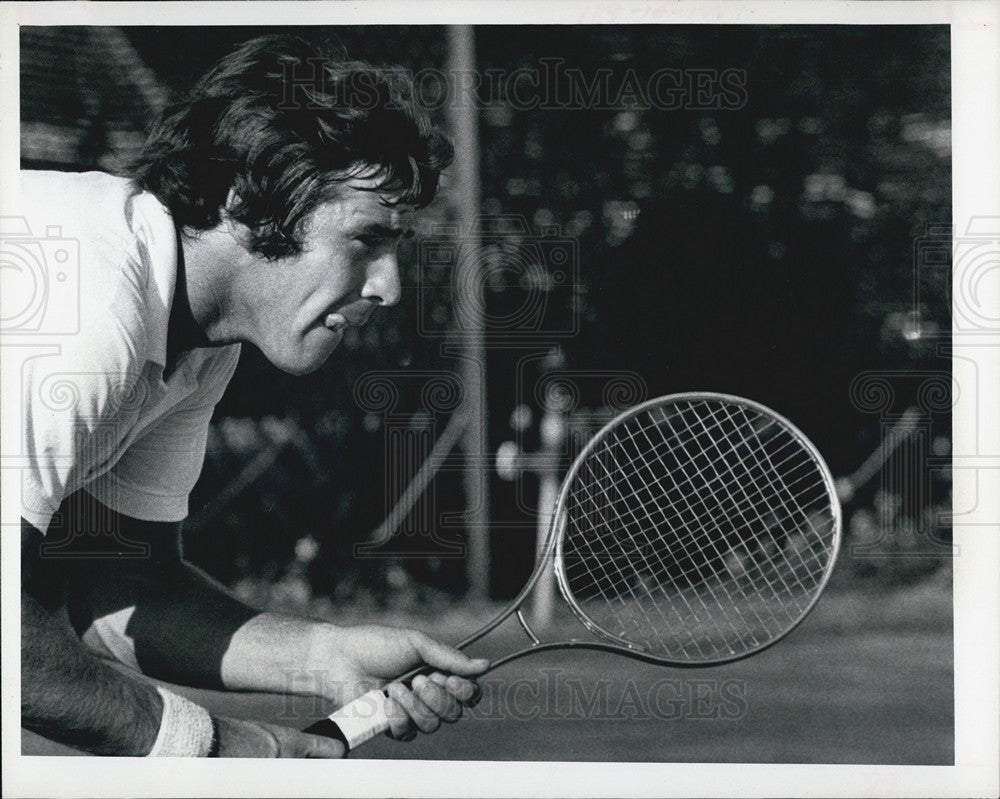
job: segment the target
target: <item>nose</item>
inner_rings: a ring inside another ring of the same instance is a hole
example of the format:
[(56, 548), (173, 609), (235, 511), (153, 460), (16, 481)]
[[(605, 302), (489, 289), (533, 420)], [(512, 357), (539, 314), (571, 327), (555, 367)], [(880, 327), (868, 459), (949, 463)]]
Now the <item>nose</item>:
[(385, 253), (382, 257), (370, 262), (365, 277), (365, 282), (361, 293), (362, 297), (380, 305), (389, 306), (397, 304), (401, 298), (401, 284), (397, 257), (394, 251)]

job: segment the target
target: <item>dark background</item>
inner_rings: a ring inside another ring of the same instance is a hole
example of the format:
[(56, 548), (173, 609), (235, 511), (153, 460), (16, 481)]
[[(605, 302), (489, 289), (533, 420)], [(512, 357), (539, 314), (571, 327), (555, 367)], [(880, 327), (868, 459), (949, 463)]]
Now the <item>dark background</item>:
[[(753, 398), (792, 418), (822, 451), (835, 475), (849, 475), (878, 445), (887, 419), (918, 402), (921, 375), (943, 376), (947, 395), (949, 360), (941, 355), (950, 328), (946, 270), (917, 272), (920, 241), (950, 224), (949, 39), (946, 26), (477, 27), (478, 70), (539, 70), (546, 59), (591, 78), (603, 70), (619, 89), (633, 75), (641, 88), (657, 69), (739, 70), (746, 78), (736, 102), (717, 109), (689, 97), (679, 108), (653, 108), (634, 92), (618, 93), (601, 107), (523, 108), (504, 86), (482, 91), (480, 115), (482, 208), (487, 236), (488, 394), (490, 447), (512, 437), (508, 415), (520, 403), (539, 413), (536, 385), (555, 368), (575, 384), (580, 424), (608, 406), (609, 383), (624, 378), (626, 401), (686, 390), (723, 391)], [(444, 349), (455, 326), (450, 268), (429, 266), (421, 248), (442, 238), (437, 226), (455, 220), (454, 188), (447, 185), (404, 255), (407, 297), (361, 335), (349, 338), (327, 367), (302, 379), (279, 373), (250, 347), (219, 410), (203, 478), (194, 496), (187, 554), (224, 580), (259, 594), (285, 575), (307, 596), (385, 602), (460, 596), (465, 586), (461, 523), (442, 521), (463, 508), (458, 460), (450, 459), (421, 510), (436, 528), (431, 543), (423, 520), (409, 518), (383, 558), (355, 559), (351, 550), (379, 524), (420, 459), (399, 463), (394, 483), (386, 478), (390, 430), (409, 430), (424, 449), (440, 434), (455, 404), (426, 403), (427, 377), (454, 371), (458, 361)], [(161, 102), (176, 97), (224, 52), (264, 29), (153, 27), (22, 29), (22, 148), (25, 166), (113, 170), (136, 151)], [(872, 480), (845, 510), (864, 513), (854, 527), (904, 551), (915, 543), (890, 541), (904, 516), (930, 553), (903, 566), (891, 557), (852, 561), (853, 574), (891, 582), (935, 571), (948, 530), (927, 507), (947, 508), (947, 470), (938, 469), (917, 492)], [(443, 27), (357, 27), (297, 29), (296, 33), (328, 42), (336, 53), (420, 71), (445, 68), (448, 48)], [(491, 594), (510, 595), (530, 569), (535, 483), (509, 484), (493, 478), (490, 492), (494, 525)], [(948, 401), (921, 408), (926, 452), (946, 459), (950, 432)], [(359, 379), (387, 370), (402, 370), (392, 380), (399, 399), (390, 414), (358, 400)], [(875, 371), (892, 385), (893, 400), (875, 413), (852, 393), (853, 380)], [(446, 103), (430, 80), (423, 95), (439, 124), (447, 124)], [(553, 242), (571, 242), (568, 269), (549, 262)], [(542, 308), (528, 323), (506, 322), (524, 308)], [(538, 438), (533, 425), (521, 437), (530, 448)]]

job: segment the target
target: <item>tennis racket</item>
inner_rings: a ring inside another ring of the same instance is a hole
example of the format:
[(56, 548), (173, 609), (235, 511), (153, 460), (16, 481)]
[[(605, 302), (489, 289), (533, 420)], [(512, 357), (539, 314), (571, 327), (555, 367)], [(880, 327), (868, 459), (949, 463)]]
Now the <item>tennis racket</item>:
[[(517, 597), (493, 620), (458, 646), (465, 649), (515, 615), (528, 637), (529, 644), (492, 662), (492, 670), (526, 655), (558, 649), (600, 650), (673, 667), (699, 667), (736, 661), (759, 652), (783, 638), (809, 613), (828, 581), (838, 553), (842, 518), (833, 479), (817, 450), (795, 426), (768, 408), (746, 399), (714, 393), (686, 393), (657, 398), (626, 411), (604, 426), (578, 454), (562, 483), (548, 535), (531, 577)], [(521, 609), (544, 572), (553, 568), (560, 593), (589, 635), (586, 639), (543, 642), (534, 634)], [(350, 750), (388, 728), (385, 692), (376, 690), (361, 696), (306, 731), (340, 738)]]

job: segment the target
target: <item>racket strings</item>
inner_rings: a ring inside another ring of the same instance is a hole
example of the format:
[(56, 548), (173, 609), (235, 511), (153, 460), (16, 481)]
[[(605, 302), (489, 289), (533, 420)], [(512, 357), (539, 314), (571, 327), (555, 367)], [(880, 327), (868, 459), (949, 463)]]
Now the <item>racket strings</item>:
[[(688, 511), (689, 510), (694, 510), (692, 505), (690, 504), (692, 503), (686, 503)], [(685, 445), (685, 450), (687, 450), (686, 446)]]
[[(698, 649), (702, 651), (702, 646), (690, 631), (695, 626), (690, 623), (693, 618), (696, 623), (701, 619), (701, 615), (696, 608), (692, 607), (691, 603), (682, 593), (680, 596), (685, 605), (688, 612), (688, 616), (681, 615), (677, 609), (676, 603), (668, 603), (668, 606), (674, 609), (680, 624), (680, 628)], [(613, 589), (620, 586), (621, 581), (614, 578), (625, 578), (625, 585), (629, 586), (628, 575), (620, 568), (616, 568), (616, 574), (609, 573), (607, 569), (603, 568), (603, 564), (598, 564), (609, 586)], [(652, 554), (657, 560), (660, 566), (665, 569), (667, 564), (658, 556), (656, 548), (652, 548), (647, 551)], [(707, 612), (710, 610), (708, 605), (700, 595), (694, 595), (701, 607), (701, 609)], [(660, 604), (654, 601), (653, 606), (659, 611), (661, 616), (668, 625), (672, 626), (669, 620), (665, 618)], [(664, 571), (668, 580), (674, 588), (678, 587), (675, 581), (669, 576), (669, 572)], [(645, 606), (640, 603), (637, 605), (632, 605), (643, 611), (648, 620), (649, 616), (645, 611)], [(634, 600), (643, 598), (633, 590), (629, 590)], [(659, 585), (659, 590), (669, 599), (669, 595), (663, 585)], [(631, 506), (628, 506), (633, 519), (641, 524), (641, 520), (637, 519), (631, 510)], [(647, 518), (655, 524), (655, 521), (648, 515), (648, 509), (642, 506), (647, 515)], [(714, 600), (718, 601), (718, 597), (714, 595), (714, 591), (711, 591)], [(621, 599), (621, 593), (619, 590), (616, 595)], [(605, 547), (605, 551), (610, 554), (610, 550)], [(612, 559), (610, 562), (615, 565), (616, 561)], [(646, 541), (652, 543), (647, 536)], [(633, 624), (628, 626), (635, 627), (633, 619)], [(641, 525), (639, 528), (641, 532)]]
[[(795, 451), (779, 463), (774, 463), (774, 457), (780, 449), (773, 452), (767, 448), (759, 438), (759, 433), (755, 430), (754, 435), (759, 445), (752, 450), (752, 454), (758, 456), (758, 468), (761, 475), (775, 478), (768, 484), (767, 489), (774, 489), (776, 482), (782, 490), (776, 492), (776, 496), (790, 516), (800, 515), (807, 524), (812, 526), (804, 509), (807, 498), (806, 492), (815, 488), (820, 489), (815, 496), (815, 500), (825, 499), (826, 495), (822, 490), (824, 482), (821, 476), (805, 487), (799, 487), (792, 489), (811, 476), (816, 477), (815, 463), (805, 452), (800, 450), (802, 457), (801, 461), (788, 467), (788, 462), (795, 457)], [(792, 446), (795, 439), (789, 439), (781, 449)], [(747, 422), (745, 409), (741, 408), (739, 410)]]
[[(746, 512), (749, 508), (760, 517), (760, 513), (756, 509), (760, 496), (766, 496), (765, 487), (759, 485), (753, 470), (753, 465), (746, 462), (740, 463), (745, 469), (744, 475), (736, 475), (732, 469), (731, 460), (727, 460), (728, 453), (721, 452), (716, 441), (709, 439), (711, 445), (717, 452), (717, 458), (707, 467), (715, 470), (716, 476), (704, 482), (702, 491), (698, 493), (707, 514), (715, 511), (708, 509), (703, 496), (707, 489), (714, 490), (721, 509), (728, 515), (738, 515), (745, 524), (760, 519), (749, 519)], [(744, 478), (752, 482), (758, 490), (758, 497), (753, 496), (741, 488), (741, 482)], [(691, 452), (683, 438), (678, 436), (683, 456), (693, 460), (697, 454)], [(695, 470), (691, 479), (685, 481), (688, 488), (695, 482), (694, 477), (703, 477), (707, 469), (702, 468)], [(745, 444), (748, 438), (744, 438), (732, 446), (732, 450), (736, 451), (738, 446)], [(729, 485), (737, 485), (738, 492), (727, 491)], [(725, 472), (715, 467), (720, 463), (727, 468)], [(815, 480), (813, 485), (822, 486), (822, 480)], [(794, 516), (796, 511), (790, 508), (788, 516)], [(787, 463), (790, 458), (786, 458), (781, 464), (788, 468)], [(729, 508), (721, 501), (726, 499), (729, 503)], [(773, 490), (775, 486), (769, 485), (767, 489)], [(742, 494), (742, 499), (737, 497), (736, 493)], [(782, 448), (789, 446), (788, 441)], [(699, 533), (696, 529), (694, 536)], [(732, 479), (726, 481), (727, 476)]]
[(569, 591), (590, 621), (605, 633), (669, 659), (694, 662), (727, 657), (757, 648), (781, 635), (807, 611), (827, 572), (835, 542), (835, 525), (826, 479), (808, 447), (776, 420), (747, 406), (718, 400), (698, 400), (648, 410), (611, 429), (580, 466), (566, 497), (567, 523), (561, 550)]
[[(752, 437), (760, 442), (760, 428), (750, 427), (750, 435), (732, 441), (733, 430), (725, 431), (725, 438), (730, 444), (730, 450), (724, 452), (720, 446), (716, 432), (705, 425), (703, 417), (697, 422), (707, 434), (706, 440), (717, 455), (708, 467), (716, 476), (705, 483), (704, 488), (714, 490), (724, 516), (737, 517), (744, 525), (765, 522), (764, 530), (775, 544), (779, 543), (774, 537), (773, 530), (798, 516), (804, 521), (809, 521), (800, 503), (793, 498), (791, 506), (778, 485), (773, 480), (762, 486), (759, 479), (769, 474), (780, 475), (772, 461), (770, 470), (759, 460), (752, 457), (761, 452), (771, 459), (764, 446), (741, 454), (740, 460), (735, 461), (729, 455), (738, 452)], [(692, 452), (683, 436), (677, 436), (683, 455), (693, 461), (699, 453)], [(765, 506), (766, 513), (761, 513), (759, 498), (776, 497), (777, 503), (771, 502)], [(714, 410), (710, 410), (716, 422), (714, 428), (723, 427)], [(779, 464), (790, 472), (789, 456)], [(779, 452), (790, 446), (787, 441), (773, 451)], [(745, 487), (748, 482), (757, 490), (753, 495)], [(695, 473), (703, 478), (707, 468), (701, 468)], [(733, 466), (735, 462), (743, 468), (738, 475)], [(822, 480), (814, 480), (810, 487), (822, 484)], [(702, 507), (707, 508), (702, 491)], [(807, 458), (803, 462), (811, 465), (812, 461)], [(787, 490), (787, 479), (783, 485)]]
[[(632, 533), (642, 535), (646, 540), (648, 545), (643, 551), (656, 560), (658, 568), (674, 590), (679, 587), (671, 575), (668, 564), (660, 555), (660, 548), (655, 545), (659, 542), (653, 540), (644, 531), (644, 527), (651, 527), (657, 530), (658, 524), (650, 514), (648, 505), (641, 503), (634, 504), (630, 501), (624, 505), (636, 524)], [(701, 615), (684, 594), (679, 594), (688, 612), (688, 616), (678, 615), (683, 629), (688, 630), (688, 634), (700, 649), (701, 648), (691, 631), (690, 618), (700, 622)], [(698, 594), (693, 597), (698, 601), (703, 611), (710, 613), (709, 604)], [(634, 507), (640, 508), (645, 514), (650, 525), (646, 525), (635, 513)], [(656, 586), (669, 602), (670, 596), (665, 585), (661, 582)], [(630, 581), (624, 569), (618, 568), (618, 576), (624, 578), (627, 585)], [(719, 599), (712, 588), (707, 586), (713, 600), (718, 603)], [(656, 506), (653, 508), (663, 514), (663, 508)], [(653, 605), (659, 609), (659, 603), (654, 598)], [(633, 597), (640, 598), (634, 590), (631, 590)], [(637, 496), (633, 489), (631, 498)], [(607, 474), (611, 475), (610, 471), (606, 469)], [(627, 476), (624, 482), (629, 483)]]
[[(674, 481), (674, 486), (678, 491), (693, 486), (697, 478), (704, 474), (705, 468), (692, 471), (686, 480), (679, 482)], [(619, 461), (619, 466), (629, 467), (634, 466), (638, 463), (645, 465), (645, 461), (639, 461), (639, 459), (632, 458)], [(822, 488), (823, 482), (821, 478), (814, 481), (812, 485), (806, 488), (817, 487)], [(642, 490), (634, 491), (632, 497), (624, 497), (626, 500), (638, 498)], [(655, 451), (655, 445), (650, 442), (651, 452), (658, 457), (662, 454)], [(704, 484), (703, 488), (711, 488), (713, 480), (709, 480)], [(593, 485), (588, 485), (583, 488), (583, 492), (592, 490)], [(612, 484), (617, 477), (609, 473), (609, 479)], [(573, 494), (577, 499), (581, 494), (581, 490), (579, 489)], [(622, 472), (628, 474), (628, 469), (623, 467)], [(714, 480), (721, 480), (723, 476), (718, 476)], [(778, 465), (786, 465), (788, 458), (786, 461)], [(663, 446), (668, 446), (665, 441)], [(792, 458), (797, 453), (793, 453)], [(738, 502), (736, 507), (739, 508)]]
[[(697, 648), (701, 650), (701, 645), (694, 635), (689, 619), (692, 615), (697, 618), (698, 614), (688, 601), (683, 599), (690, 616), (684, 616), (677, 604), (669, 601), (665, 604), (655, 601), (650, 603), (666, 627), (657, 627), (642, 601), (646, 594), (641, 594), (632, 587), (631, 575), (618, 565), (618, 560), (605, 542), (605, 536), (597, 535), (589, 539), (602, 543), (607, 558), (589, 558), (594, 552), (581, 553), (588, 568), (588, 576), (594, 578), (601, 589), (603, 597), (614, 596), (625, 608), (627, 612), (637, 610), (643, 614), (649, 626), (644, 628), (632, 617), (618, 619), (625, 628), (636, 631), (647, 650), (657, 651), (660, 642), (652, 643), (645, 633), (645, 629), (677, 629)], [(666, 569), (666, 563), (659, 557), (654, 541), (644, 534), (642, 522), (635, 515), (632, 505), (626, 507), (637, 523), (638, 535), (642, 535), (649, 546), (647, 557), (652, 556)], [(629, 604), (622, 595), (623, 585), (635, 602)], [(672, 610), (676, 617), (675, 622), (668, 618), (666, 610)], [(664, 587), (660, 584), (659, 589), (670, 599)], [(708, 611), (708, 606), (700, 599), (703, 610)], [(609, 565), (615, 568), (614, 573), (607, 570)], [(602, 579), (607, 585), (601, 585)]]
[[(604, 597), (609, 598), (621, 605), (618, 621), (627, 632), (626, 636), (634, 643), (638, 643), (648, 651), (656, 651), (659, 642), (648, 637), (647, 631), (672, 627), (674, 623), (667, 616), (667, 610), (673, 610), (682, 626), (684, 619), (674, 606), (652, 603), (652, 607), (660, 618), (656, 621), (650, 616), (636, 591), (630, 591), (631, 598), (636, 602), (628, 602), (621, 590), (622, 579), (628, 576), (620, 569), (614, 574), (607, 571), (603, 566), (616, 563), (614, 554), (605, 544), (603, 555), (594, 551), (587, 552), (582, 555), (596, 569), (588, 574), (593, 579)], [(603, 537), (595, 537), (591, 540), (604, 544)], [(636, 611), (644, 616), (641, 621), (636, 618)], [(696, 639), (690, 634), (692, 641), (697, 645)]]
[[(706, 583), (706, 587), (717, 607), (724, 610), (722, 617), (730, 629), (737, 637), (741, 636), (741, 629), (747, 629), (747, 622), (741, 618), (730, 618), (730, 610), (738, 617), (743, 616), (740, 604), (734, 601), (725, 583), (721, 583), (714, 588), (711, 583)], [(695, 529), (692, 534), (694, 549), (700, 557), (715, 558), (723, 556), (725, 551), (720, 550), (717, 542), (723, 532), (717, 524), (713, 524), (714, 529), (709, 531), (710, 537), (704, 535), (704, 529)], [(702, 508), (701, 512), (695, 510), (682, 494), (687, 509), (699, 518), (699, 522), (704, 519), (711, 523), (715, 520), (701, 496), (695, 495)], [(753, 607), (749, 605), (749, 610), (753, 613), (759, 623), (765, 623)], [(716, 587), (725, 596), (721, 598), (716, 592)], [(648, 439), (648, 435), (643, 428), (643, 434)], [(694, 613), (696, 620), (699, 614)]]
[[(697, 540), (701, 533), (701, 531), (697, 525), (692, 525), (693, 529), (689, 536), (693, 540)], [(639, 498), (640, 491), (633, 490), (632, 494), (624, 499), (631, 504), (631, 502)], [(674, 483), (674, 488), (681, 489), (685, 487), (684, 483), (690, 486), (693, 481), (690, 479), (681, 484)], [(662, 504), (656, 504), (655, 509), (666, 517), (666, 510)], [(731, 510), (741, 511), (743, 506), (738, 502), (734, 502)], [(692, 515), (697, 522), (698, 514), (688, 503), (687, 508), (692, 511)], [(813, 485), (822, 486), (822, 480), (816, 480)], [(634, 465), (636, 461), (633, 459), (628, 461), (628, 465)], [(686, 523), (687, 522), (682, 515), (679, 521)], [(651, 451), (655, 451), (654, 445), (650, 442)], [(704, 473), (704, 468), (697, 473)], [(648, 436), (642, 428), (643, 435)], [(705, 485), (712, 485), (710, 481)], [(627, 475), (627, 469), (623, 472)], [(664, 521), (672, 521), (665, 518)], [(614, 477), (609, 473), (609, 477)], [(662, 483), (658, 487), (662, 488)], [(655, 475), (653, 480), (656, 480)], [(683, 538), (680, 542), (683, 543)]]
[[(717, 476), (707, 481), (702, 485), (703, 490), (713, 489), (713, 483), (718, 482), (721, 489), (725, 491), (726, 485), (725, 480), (726, 474), (721, 472), (716, 467), (720, 462), (726, 467), (728, 454), (721, 451), (717, 442), (710, 437), (723, 427), (718, 422), (711, 428), (705, 427), (702, 421), (702, 426), (712, 447), (717, 451), (717, 458), (705, 467), (695, 470), (687, 482), (689, 486), (703, 476), (708, 469), (713, 469)], [(723, 431), (730, 443), (731, 452), (737, 452), (749, 442), (754, 433), (736, 442), (732, 442), (729, 438), (731, 431)], [(794, 449), (785, 459), (773, 468), (783, 467), (788, 471), (795, 467), (788, 465), (789, 461), (802, 453)], [(678, 435), (678, 440), (685, 456), (691, 458), (698, 454), (688, 451), (687, 443), (683, 437)], [(752, 465), (744, 461), (739, 464), (745, 468), (747, 477), (752, 480), (754, 478)], [(788, 439), (776, 452), (793, 447), (793, 442)], [(734, 509), (739, 511), (744, 508), (739, 501), (734, 501)], [(744, 496), (750, 505), (753, 506), (753, 498), (744, 492)], [(814, 486), (822, 486), (822, 479), (814, 481)], [(728, 474), (732, 476), (732, 469), (730, 464)], [(676, 456), (676, 451), (670, 453)]]
[[(681, 598), (685, 605), (689, 613), (690, 618), (678, 618), (682, 625), (687, 625), (687, 629), (692, 626), (692, 622), (697, 623), (701, 621), (707, 621), (710, 617), (711, 613), (704, 616), (696, 609), (692, 607), (692, 603), (687, 601), (682, 594)], [(721, 590), (726, 596), (727, 603), (734, 608), (734, 612), (738, 615), (743, 615), (738, 605), (732, 606), (732, 598), (724, 583), (720, 587)], [(724, 617), (725, 624), (734, 634), (739, 635), (738, 631), (735, 626), (735, 624), (743, 624), (747, 623), (743, 620), (734, 623), (730, 618)], [(702, 610), (708, 611), (706, 604), (702, 598), (702, 594), (695, 594), (694, 596)], [(709, 583), (709, 592), (712, 596), (712, 599), (721, 603), (721, 600), (714, 589), (712, 589)], [(668, 573), (668, 581), (673, 588), (679, 588), (678, 584), (674, 580), (670, 579)], [(759, 623), (763, 621), (759, 614), (755, 613), (751, 606), (751, 611), (757, 619)], [(630, 624), (625, 625), (633, 629), (636, 625), (634, 619), (632, 619)], [(619, 590), (613, 594), (620, 598), (623, 593)], [(607, 581), (609, 584), (615, 581), (613, 577), (608, 577)], [(684, 635), (687, 638), (693, 638), (689, 633)], [(697, 644), (694, 645), (701, 651), (702, 647)], [(751, 642), (756, 644), (756, 638), (752, 638)], [(661, 592), (665, 591), (664, 587), (660, 587)], [(645, 610), (645, 606), (641, 605), (639, 606), (644, 610)], [(648, 618), (649, 614), (645, 613), (646, 617)], [(656, 605), (657, 609), (661, 606)], [(727, 606), (724, 603), (722, 607)], [(662, 567), (662, 560), (661, 562), (661, 569)], [(741, 594), (745, 592), (740, 591)], [(607, 574), (606, 569), (605, 572)]]
[[(808, 524), (808, 519), (795, 495), (790, 493), (782, 477), (782, 471), (772, 464), (769, 468), (762, 463), (762, 457), (771, 460), (767, 449), (759, 439), (756, 430), (754, 436), (759, 446), (750, 449), (750, 456), (756, 458), (757, 473), (752, 469), (747, 470), (746, 475), (757, 492), (757, 496), (764, 496), (772, 491), (776, 500), (786, 512), (788, 520), (801, 516)], [(726, 483), (726, 488), (733, 486), (736, 493), (742, 494), (745, 499), (752, 504), (754, 499), (746, 489), (745, 484), (733, 471), (730, 462), (726, 461), (720, 450), (720, 458), (734, 479)], [(773, 545), (779, 545), (773, 534), (773, 525), (766, 525), (764, 529)], [(758, 476), (767, 477), (767, 484), (763, 486), (758, 483)], [(801, 566), (809, 568), (796, 551)], [(791, 587), (786, 584), (782, 576), (785, 589), (792, 593)], [(752, 522), (741, 513), (742, 520), (746, 523)], [(768, 510), (774, 511), (776, 506), (772, 503)], [(783, 464), (795, 456), (791, 456), (781, 463)], [(718, 451), (718, 444), (713, 444)], [(745, 461), (742, 465), (749, 465)]]

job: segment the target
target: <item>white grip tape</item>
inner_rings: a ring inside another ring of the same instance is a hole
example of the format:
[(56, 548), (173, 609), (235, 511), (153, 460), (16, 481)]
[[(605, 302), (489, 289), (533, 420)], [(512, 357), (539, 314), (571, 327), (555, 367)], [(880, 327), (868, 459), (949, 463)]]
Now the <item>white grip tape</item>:
[(364, 694), (328, 716), (341, 730), (350, 750), (358, 746), (390, 728), (387, 711), (389, 699), (382, 689), (377, 689)]

